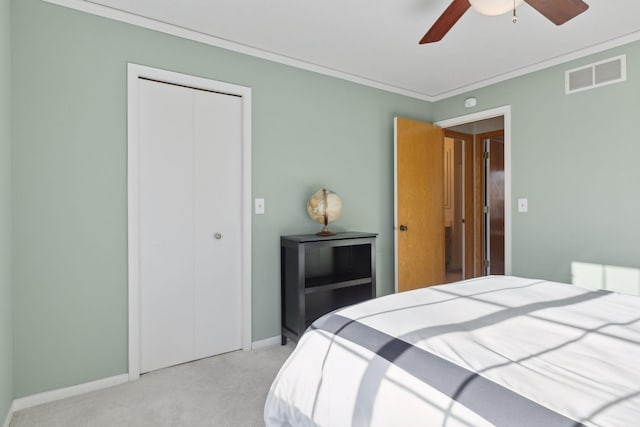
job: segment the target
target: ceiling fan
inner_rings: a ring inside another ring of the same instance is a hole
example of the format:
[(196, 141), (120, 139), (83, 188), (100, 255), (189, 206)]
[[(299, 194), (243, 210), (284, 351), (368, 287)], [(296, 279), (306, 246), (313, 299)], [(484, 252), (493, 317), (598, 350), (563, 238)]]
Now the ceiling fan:
[(449, 6), (443, 13), (419, 42), (421, 44), (437, 42), (443, 38), (447, 33), (469, 8), (472, 8), (479, 13), (486, 15), (499, 15), (513, 10), (514, 16), (513, 21), (516, 22), (517, 18), (515, 14), (516, 8), (524, 1), (551, 21), (557, 25), (561, 25), (588, 9), (589, 6), (581, 0), (453, 0)]

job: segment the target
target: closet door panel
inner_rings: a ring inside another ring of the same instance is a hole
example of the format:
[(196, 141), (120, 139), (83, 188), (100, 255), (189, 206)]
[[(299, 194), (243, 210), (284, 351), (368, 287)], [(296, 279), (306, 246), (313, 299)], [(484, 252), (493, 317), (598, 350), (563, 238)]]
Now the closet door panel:
[(193, 156), (193, 91), (182, 87), (145, 80), (140, 80), (140, 235), (141, 314), (141, 371), (145, 372), (193, 359), (194, 347), (194, 244), (193, 218), (194, 214)]
[(197, 359), (241, 348), (241, 174), (242, 146), (241, 98), (234, 96), (195, 90), (194, 146), (195, 224), (195, 354)]

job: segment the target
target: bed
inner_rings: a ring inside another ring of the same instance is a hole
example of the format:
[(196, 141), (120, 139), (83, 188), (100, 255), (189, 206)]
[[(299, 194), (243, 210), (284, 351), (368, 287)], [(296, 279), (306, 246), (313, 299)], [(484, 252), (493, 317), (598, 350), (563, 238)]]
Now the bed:
[(273, 382), (265, 406), (264, 415), (267, 426), (630, 426), (640, 426), (640, 298), (604, 291), (594, 291), (560, 283), (515, 277), (491, 276), (386, 296), (333, 312), (319, 319), (307, 330)]

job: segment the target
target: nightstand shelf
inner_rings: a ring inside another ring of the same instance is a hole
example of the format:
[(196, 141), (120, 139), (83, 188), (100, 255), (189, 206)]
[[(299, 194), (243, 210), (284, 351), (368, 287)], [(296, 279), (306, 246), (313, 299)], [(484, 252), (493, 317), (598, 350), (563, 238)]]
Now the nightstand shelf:
[(305, 292), (306, 294), (331, 290), (346, 287), (355, 286), (363, 284), (371, 283), (371, 277), (351, 279), (345, 276), (332, 276), (328, 277), (324, 277), (306, 281)]

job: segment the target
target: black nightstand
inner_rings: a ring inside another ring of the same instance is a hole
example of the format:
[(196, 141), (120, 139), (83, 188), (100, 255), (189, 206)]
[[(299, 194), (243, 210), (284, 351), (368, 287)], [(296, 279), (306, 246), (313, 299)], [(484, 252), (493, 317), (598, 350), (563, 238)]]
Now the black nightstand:
[(282, 345), (286, 344), (288, 338), (296, 342), (312, 322), (323, 315), (338, 308), (375, 298), (376, 290), (375, 233), (345, 232), (334, 236), (322, 237), (314, 235), (301, 235), (281, 236), (281, 307)]

